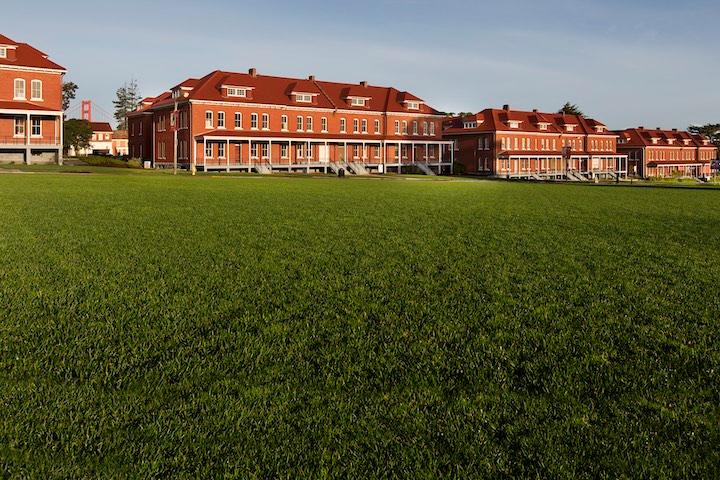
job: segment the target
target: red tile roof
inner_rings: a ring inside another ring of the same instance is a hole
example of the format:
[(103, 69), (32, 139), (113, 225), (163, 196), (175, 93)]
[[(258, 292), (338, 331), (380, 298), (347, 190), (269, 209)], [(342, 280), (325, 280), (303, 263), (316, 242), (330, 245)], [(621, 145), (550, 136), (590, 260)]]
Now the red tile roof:
[(14, 47), (15, 55), (8, 55), (8, 58), (0, 58), (0, 65), (6, 65), (20, 67), (25, 67), (49, 69), (54, 70), (65, 71), (64, 67), (61, 66), (49, 59), (47, 54), (26, 43), (18, 43), (0, 33), (0, 45)]
[[(703, 145), (705, 138), (699, 135), (693, 135), (686, 131), (658, 129), (647, 129), (643, 127), (638, 127), (616, 132), (614, 132), (627, 141), (618, 145), (621, 147), (628, 147), (663, 146), (667, 147), (672, 146), (706, 147), (711, 148), (715, 146), (711, 144)], [(657, 138), (657, 143), (653, 143), (653, 138)], [(669, 140), (673, 140), (672, 144)]]
[[(441, 113), (426, 105), (417, 97), (407, 92), (403, 92), (391, 87), (381, 87), (364, 84), (353, 84), (319, 81), (313, 77), (302, 79), (220, 71), (214, 71), (199, 79), (189, 79), (176, 86), (188, 86), (193, 87), (186, 98), (190, 100), (213, 101), (230, 101), (240, 103), (255, 103), (277, 105), (295, 105), (311, 108), (339, 109), (419, 113), (429, 115), (437, 115)], [(235, 97), (229, 98), (223, 96), (222, 85), (252, 88), (252, 94), (247, 98)], [(142, 108), (158, 108), (172, 102), (170, 91), (147, 101), (152, 101), (152, 106)], [(315, 94), (313, 104), (296, 104), (292, 96), (292, 92)], [(347, 97), (360, 97), (369, 99), (364, 106), (350, 106)], [(420, 110), (408, 110), (403, 102), (407, 99), (420, 102)]]
[[(501, 131), (512, 131), (538, 133), (573, 134), (590, 135), (601, 135), (614, 136), (615, 134), (607, 130), (604, 124), (596, 120), (574, 115), (558, 113), (547, 113), (535, 111), (530, 112), (506, 109), (486, 109), (474, 115), (462, 117), (454, 117), (447, 122), (446, 134)], [(477, 126), (473, 128), (464, 128), (465, 122), (476, 122)], [(577, 125), (572, 132), (566, 131), (566, 125)], [(520, 122), (517, 128), (510, 128), (510, 122)], [(595, 127), (601, 127), (604, 131), (598, 132)], [(546, 130), (541, 129), (541, 124), (546, 124)]]
[(23, 101), (0, 101), (0, 109), (9, 110), (24, 110), (51, 111), (56, 112), (53, 110), (48, 108), (47, 106), (35, 104), (31, 102)]
[(112, 132), (113, 130), (110, 124), (106, 122), (90, 122), (90, 126), (91, 126), (93, 132)]

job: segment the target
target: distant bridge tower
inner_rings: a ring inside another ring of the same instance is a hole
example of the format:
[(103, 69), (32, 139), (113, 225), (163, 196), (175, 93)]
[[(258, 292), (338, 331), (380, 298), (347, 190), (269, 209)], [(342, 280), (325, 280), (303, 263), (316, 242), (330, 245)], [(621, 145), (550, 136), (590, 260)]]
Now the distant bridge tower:
[(92, 121), (92, 102), (89, 100), (82, 100), (81, 115), (83, 120), (90, 122)]

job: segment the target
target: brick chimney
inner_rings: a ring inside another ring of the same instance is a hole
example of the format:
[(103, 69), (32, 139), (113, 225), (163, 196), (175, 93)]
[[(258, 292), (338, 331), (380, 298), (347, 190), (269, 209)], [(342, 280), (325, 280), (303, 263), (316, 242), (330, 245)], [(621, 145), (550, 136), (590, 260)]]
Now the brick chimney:
[(673, 128), (672, 131), (674, 132), (678, 132), (678, 129), (677, 128)]
[(254, 78), (257, 77), (257, 69), (255, 68), (250, 68), (248, 72), (250, 76)]
[(367, 88), (368, 86), (368, 82), (366, 81), (362, 81), (361, 80), (360, 85), (363, 87)]
[(315, 81), (316, 79), (315, 75), (309, 75), (308, 80), (311, 81)]
[(532, 112), (534, 113), (538, 113), (538, 109), (533, 109)]
[(503, 105), (503, 110), (508, 111), (510, 111), (510, 106), (508, 104), (504, 104), (506, 105)]
[(644, 130), (646, 128), (644, 126), (640, 126), (638, 127), (640, 130)]

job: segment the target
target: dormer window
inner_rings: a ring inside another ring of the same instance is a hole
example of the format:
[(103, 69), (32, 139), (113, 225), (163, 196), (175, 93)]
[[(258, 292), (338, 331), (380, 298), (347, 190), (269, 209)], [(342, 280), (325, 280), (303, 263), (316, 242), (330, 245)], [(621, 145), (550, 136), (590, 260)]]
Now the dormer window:
[(419, 110), (419, 102), (415, 101), (408, 101), (406, 105), (409, 110)]
[(227, 96), (230, 97), (237, 97), (246, 98), (247, 96), (247, 89), (235, 87), (228, 87), (227, 90)]
[(599, 125), (595, 127), (596, 131), (596, 132), (601, 133), (605, 132), (606, 130), (604, 126), (601, 126)]
[(299, 103), (312, 103), (312, 95), (310, 94), (300, 93), (296, 93), (295, 96), (295, 101)]
[(354, 97), (350, 97), (350, 102), (351, 106), (355, 106), (364, 107), (366, 106), (366, 99), (364, 98)]
[(673, 145), (675, 140), (673, 139), (668, 139), (668, 144)]
[(472, 129), (477, 128), (477, 122), (473, 121), (468, 121), (470, 122), (464, 122), (464, 128), (467, 129)]
[(176, 89), (172, 91), (172, 98), (175, 99), (179, 98), (180, 96), (180, 90), (178, 89)]
[(1, 46), (0, 47), (0, 58), (7, 58), (7, 47)]
[(515, 129), (519, 128), (520, 122), (521, 121), (511, 120), (508, 122), (510, 128)]
[(652, 138), (652, 143), (654, 144), (658, 144), (658, 140), (660, 139), (657, 138)]
[(540, 122), (542, 123), (538, 123), (538, 126), (539, 130), (546, 131), (547, 131), (549, 123), (544, 123)]

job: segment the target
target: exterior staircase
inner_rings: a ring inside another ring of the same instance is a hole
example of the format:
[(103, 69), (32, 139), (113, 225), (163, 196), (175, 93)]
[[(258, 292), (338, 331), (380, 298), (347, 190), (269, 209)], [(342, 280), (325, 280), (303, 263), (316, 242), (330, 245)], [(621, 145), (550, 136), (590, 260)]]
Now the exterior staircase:
[(589, 180), (588, 179), (579, 174), (576, 173), (568, 170), (567, 175), (568, 180), (572, 181), (581, 182), (586, 182)]
[(340, 170), (341, 169), (342, 169), (347, 173), (345, 174), (350, 174), (352, 173), (349, 168), (348, 164), (342, 161), (339, 161), (335, 162), (330, 162), (328, 165), (333, 172), (334, 174), (338, 175)]
[(361, 176), (366, 176), (370, 175), (370, 173), (365, 167), (362, 163), (356, 162), (352, 162), (348, 165), (356, 175)]
[(417, 162), (415, 165), (425, 174), (429, 176), (436, 176), (436, 174), (429, 165), (425, 162)]
[(257, 172), (264, 175), (269, 175), (273, 173), (272, 169), (267, 163), (263, 162), (258, 162), (254, 164), (254, 166)]

